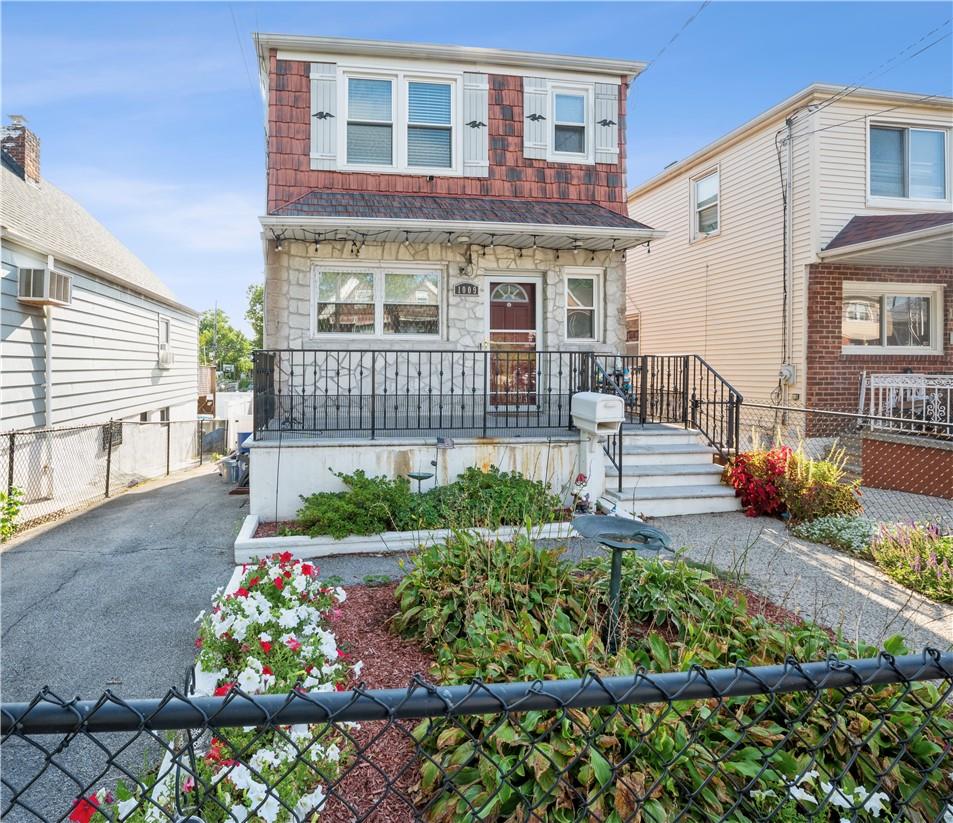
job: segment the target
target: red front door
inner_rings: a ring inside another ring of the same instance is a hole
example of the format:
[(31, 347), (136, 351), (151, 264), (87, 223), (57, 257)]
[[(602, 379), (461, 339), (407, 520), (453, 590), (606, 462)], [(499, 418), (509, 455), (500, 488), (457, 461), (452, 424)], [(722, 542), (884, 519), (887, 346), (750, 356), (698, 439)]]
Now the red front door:
[(489, 282), (490, 298), (490, 326), (489, 337), (491, 353), (490, 372), (491, 404), (495, 406), (531, 406), (536, 404), (536, 284), (532, 282), (495, 281)]

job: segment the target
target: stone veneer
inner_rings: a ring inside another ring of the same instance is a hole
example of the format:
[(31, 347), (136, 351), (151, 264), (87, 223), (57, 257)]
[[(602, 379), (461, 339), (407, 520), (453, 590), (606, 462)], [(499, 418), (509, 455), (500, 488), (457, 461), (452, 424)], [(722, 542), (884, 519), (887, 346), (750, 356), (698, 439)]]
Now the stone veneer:
[[(479, 349), (486, 337), (486, 274), (541, 274), (543, 278), (541, 349), (622, 352), (625, 341), (625, 252), (559, 251), (543, 249), (519, 251), (505, 246), (472, 253), (476, 278), (460, 274), (466, 247), (435, 244), (367, 243), (353, 256), (350, 241), (324, 242), (316, 252), (310, 243), (287, 240), (279, 253), (270, 242), (266, 243), (265, 313), (264, 348), (365, 348), (384, 345), (387, 349)], [(392, 262), (437, 264), (449, 273), (449, 282), (444, 284), (444, 338), (432, 341), (369, 337), (362, 339), (326, 336), (319, 339), (311, 338), (311, 269), (314, 262), (336, 261), (342, 264)], [(604, 271), (602, 293), (602, 332), (598, 341), (566, 341), (564, 268), (597, 268)], [(477, 296), (453, 295), (455, 285), (474, 281), (481, 287)]]

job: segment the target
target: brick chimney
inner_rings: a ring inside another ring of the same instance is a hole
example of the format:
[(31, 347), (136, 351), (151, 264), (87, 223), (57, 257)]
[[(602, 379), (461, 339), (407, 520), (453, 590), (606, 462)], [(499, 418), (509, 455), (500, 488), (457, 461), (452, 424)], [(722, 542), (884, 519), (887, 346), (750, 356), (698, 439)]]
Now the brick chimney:
[(21, 115), (10, 115), (10, 123), (2, 128), (2, 150), (10, 156), (22, 169), (24, 179), (36, 183), (40, 183), (40, 139), (26, 127), (26, 118)]

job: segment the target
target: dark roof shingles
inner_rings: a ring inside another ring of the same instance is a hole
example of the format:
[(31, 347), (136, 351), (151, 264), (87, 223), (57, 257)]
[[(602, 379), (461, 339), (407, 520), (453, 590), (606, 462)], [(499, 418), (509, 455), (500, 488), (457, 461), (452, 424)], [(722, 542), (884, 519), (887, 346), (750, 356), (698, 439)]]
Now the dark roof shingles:
[(944, 212), (940, 213), (895, 214), (887, 215), (866, 215), (853, 217), (835, 237), (830, 241), (825, 250), (867, 242), (920, 230), (953, 223), (953, 212)]
[(315, 190), (272, 213), (279, 216), (300, 217), (316, 216), (350, 218), (408, 219), (443, 221), (463, 221), (558, 225), (634, 229), (648, 229), (645, 225), (594, 203), (579, 203), (525, 199), (483, 198), (474, 197), (334, 192)]

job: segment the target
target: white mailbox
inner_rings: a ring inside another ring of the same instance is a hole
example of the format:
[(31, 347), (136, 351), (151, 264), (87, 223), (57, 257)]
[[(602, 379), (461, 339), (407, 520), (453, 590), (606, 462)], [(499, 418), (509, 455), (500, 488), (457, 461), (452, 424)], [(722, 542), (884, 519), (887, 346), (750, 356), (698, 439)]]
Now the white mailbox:
[(581, 432), (591, 435), (604, 436), (614, 435), (618, 432), (624, 419), (625, 412), (623, 399), (615, 395), (593, 392), (581, 392), (573, 395), (571, 399), (571, 412), (573, 423)]

